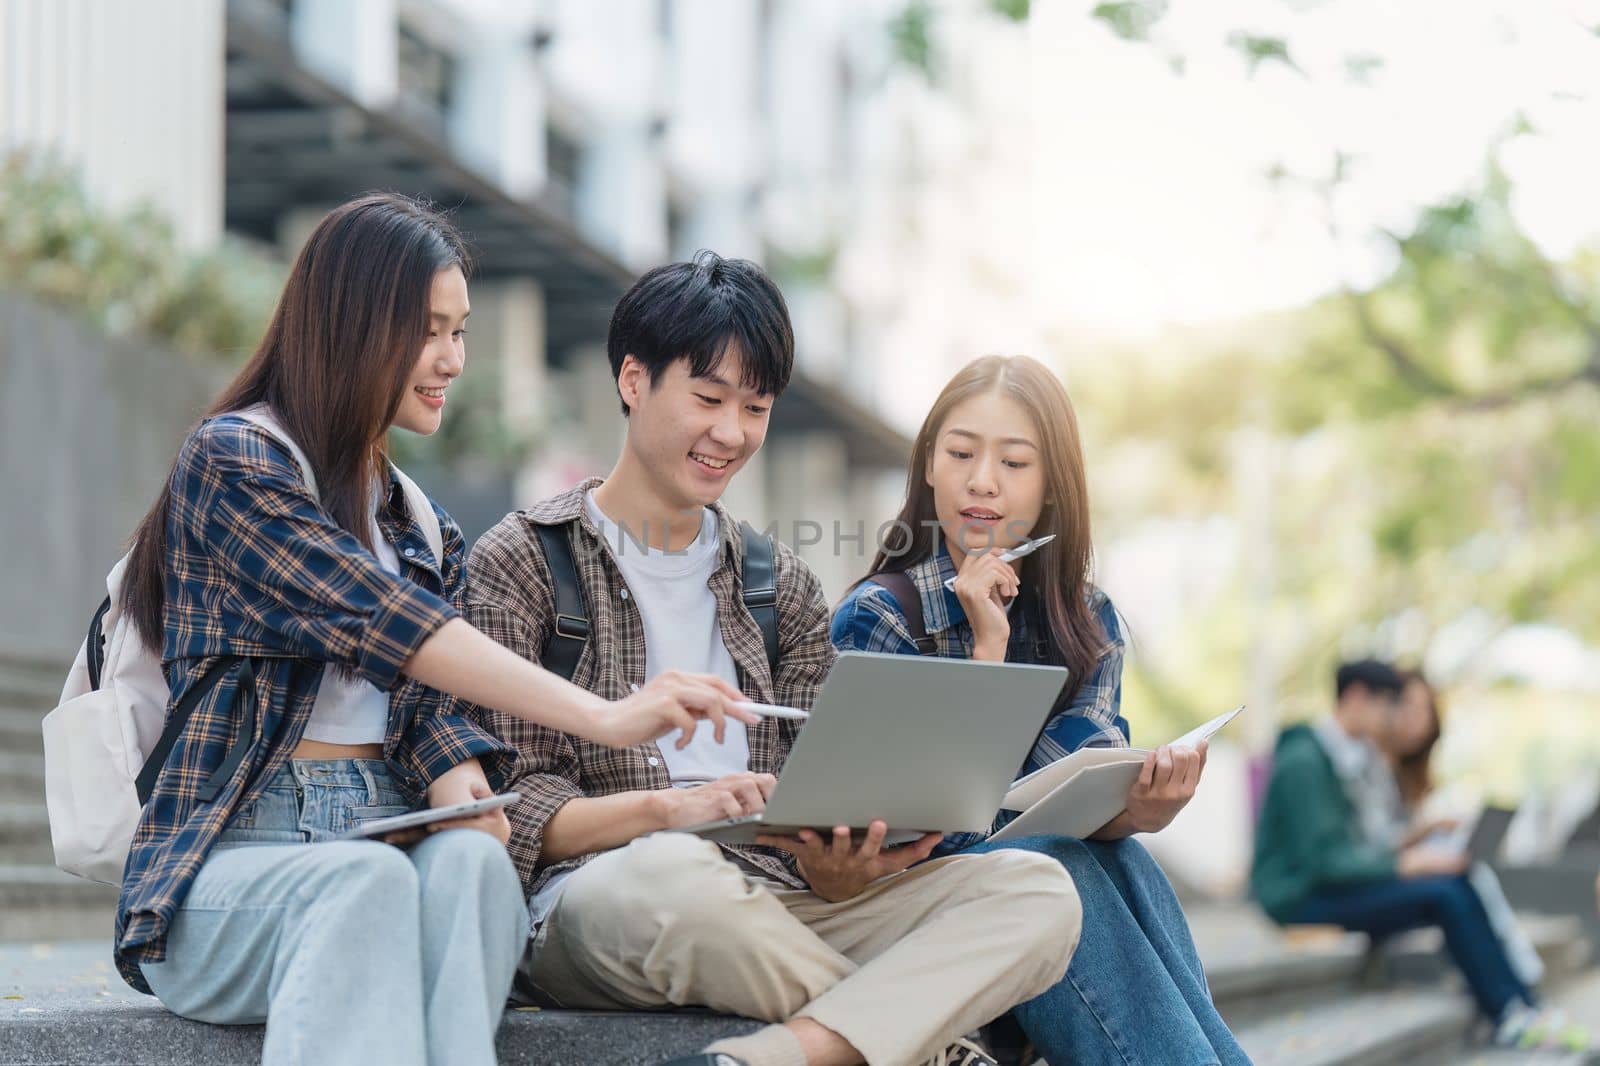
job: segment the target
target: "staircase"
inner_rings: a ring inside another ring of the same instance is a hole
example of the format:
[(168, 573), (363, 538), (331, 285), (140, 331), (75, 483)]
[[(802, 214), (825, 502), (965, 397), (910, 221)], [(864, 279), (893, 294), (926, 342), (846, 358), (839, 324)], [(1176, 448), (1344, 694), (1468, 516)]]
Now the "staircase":
[(57, 701), (67, 665), (0, 657), (0, 943), (110, 938), (116, 890), (65, 875), (54, 868), (44, 797), (44, 772), (41, 720)]
[[(1521, 1055), (1483, 1050), (1472, 1041), (1477, 1023), (1470, 998), (1444, 954), (1442, 937), (1437, 930), (1420, 931), (1398, 939), (1377, 953), (1370, 953), (1364, 936), (1329, 930), (1283, 933), (1251, 907), (1195, 907), (1190, 918), (1218, 1007), (1257, 1066), (1440, 1066), (1466, 1062), (1514, 1066), (1526, 1060)], [(1589, 944), (1576, 917), (1521, 916), (1545, 964), (1544, 994), (1558, 999), (1564, 988), (1592, 979)], [(1584, 1060), (1547, 1054), (1527, 1060), (1557, 1066)]]

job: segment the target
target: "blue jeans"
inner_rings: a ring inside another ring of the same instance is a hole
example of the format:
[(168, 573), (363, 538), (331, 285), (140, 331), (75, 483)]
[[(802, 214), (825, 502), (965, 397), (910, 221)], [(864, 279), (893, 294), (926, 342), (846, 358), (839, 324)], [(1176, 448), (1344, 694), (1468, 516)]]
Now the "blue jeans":
[(1406, 880), (1397, 879), (1316, 896), (1300, 905), (1290, 918), (1290, 924), (1332, 924), (1379, 939), (1413, 929), (1438, 926), (1443, 930), (1449, 954), (1465, 978), (1480, 1011), (1496, 1022), (1514, 1001), (1534, 1005), (1537, 997), (1515, 974), (1475, 890), (1465, 876), (1438, 876)]
[(1083, 905), (1082, 935), (1065, 977), (1049, 990), (1015, 1008), (1014, 1015), (1038, 1052), (1050, 1063), (1139, 1064), (1161, 1063), (1165, 1066), (1232, 1066), (1250, 1061), (1213, 1005), (1200, 960), (1180, 905), (1163, 871), (1142, 845), (1131, 839), (1103, 843), (1056, 836), (1032, 836), (1003, 841), (986, 841), (965, 850), (974, 853), (1010, 848), (1039, 852), (1056, 858), (1072, 876)]
[(363, 820), (404, 812), (407, 806), (382, 760), (296, 760), (274, 778), (258, 800), (237, 812), (208, 856), (168, 929), (166, 960), (141, 964), (148, 985), (168, 1008), (186, 1018), (221, 1024), (267, 1023), (263, 1064), (493, 1065), (495, 1032), (528, 934), (520, 881), (502, 844), (486, 833), (463, 829), (440, 831), (407, 850), (372, 841), (338, 841), (331, 838)]

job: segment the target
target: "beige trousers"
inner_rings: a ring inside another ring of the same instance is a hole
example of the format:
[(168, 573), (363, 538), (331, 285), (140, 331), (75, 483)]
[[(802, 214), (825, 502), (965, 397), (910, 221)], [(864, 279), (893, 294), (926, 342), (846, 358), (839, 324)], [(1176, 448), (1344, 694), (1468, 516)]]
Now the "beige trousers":
[(1070, 877), (1054, 859), (1024, 851), (941, 858), (876, 882), (852, 900), (835, 903), (746, 874), (711, 843), (688, 834), (656, 834), (601, 856), (571, 875), (523, 970), (543, 995), (568, 1008), (632, 1009), (695, 1005), (772, 1022), (807, 1016), (846, 1038), (874, 1066), (921, 1064), (944, 1046), (1048, 988), (1064, 976), (1081, 928), (1082, 908)]

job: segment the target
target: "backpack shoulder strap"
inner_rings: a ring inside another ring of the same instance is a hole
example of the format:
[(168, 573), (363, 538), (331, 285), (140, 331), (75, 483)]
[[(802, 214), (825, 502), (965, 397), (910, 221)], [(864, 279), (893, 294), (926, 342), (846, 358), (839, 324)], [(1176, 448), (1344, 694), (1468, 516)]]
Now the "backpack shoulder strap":
[(935, 641), (927, 632), (920, 592), (907, 574), (902, 571), (882, 571), (869, 575), (868, 579), (882, 586), (892, 594), (900, 607), (910, 633), (920, 655), (935, 655), (937, 651)]
[[(171, 752), (191, 716), (202, 700), (229, 671), (236, 668), (248, 674), (240, 678), (241, 687), (248, 683), (253, 697), (253, 674), (248, 660), (233, 656), (222, 656), (215, 661), (170, 712), (160, 737), (144, 763), (135, 781), (136, 792), (141, 807), (147, 803)], [(202, 802), (211, 802), (242, 759), (247, 743), (236, 742), (227, 755), (223, 764), (203, 784), (199, 797)], [(249, 740), (254, 730), (247, 730), (241, 741)]]
[(568, 681), (573, 678), (584, 647), (590, 634), (590, 622), (571, 544), (569, 524), (556, 526), (535, 524), (534, 531), (540, 542), (551, 575), (553, 596), (556, 612), (554, 628), (544, 651), (542, 666)]
[(776, 671), (780, 656), (779, 636), (776, 608), (776, 574), (775, 547), (771, 538), (758, 532), (749, 522), (741, 522), (743, 553), (741, 563), (742, 601), (760, 628), (770, 669)]
[(436, 565), (442, 571), (445, 563), (442, 536), (442, 530), (431, 500), (416, 482), (397, 466), (391, 463), (391, 467), (403, 490), (411, 515), (420, 527), (427, 543), (433, 554)]
[[(429, 497), (403, 470), (391, 463), (393, 469), (406, 497), (408, 508), (421, 529), (438, 567), (443, 568), (444, 559), (441, 527)], [(300, 466), (304, 480), (313, 497), (321, 501), (315, 475), (308, 457), (265, 404), (259, 404), (230, 413), (264, 429), (287, 447)]]
[(299, 465), (306, 485), (312, 496), (320, 502), (320, 495), (313, 468), (306, 454), (278, 420), (269, 407), (263, 403), (227, 413), (241, 418), (263, 429), (287, 447)]

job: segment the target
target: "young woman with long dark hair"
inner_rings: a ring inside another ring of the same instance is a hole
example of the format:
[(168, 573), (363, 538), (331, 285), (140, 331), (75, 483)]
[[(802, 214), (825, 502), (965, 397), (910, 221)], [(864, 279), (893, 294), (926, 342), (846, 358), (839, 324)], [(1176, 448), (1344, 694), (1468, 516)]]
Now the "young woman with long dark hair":
[[(1033, 359), (990, 356), (967, 365), (942, 391), (915, 438), (904, 503), (866, 577), (848, 593), (834, 614), (831, 637), (839, 649), (1061, 665), (1070, 675), (1056, 707), (1041, 710), (1041, 732), (1020, 773), (1033, 772), (1083, 746), (1129, 746), (1120, 708), (1123, 643), (1116, 609), (1090, 579), (1092, 552), (1087, 483), (1075, 416), (1060, 380)], [(1156, 862), (1130, 835), (1164, 828), (1191, 797), (1204, 764), (1204, 745), (1198, 751), (1162, 748), (1148, 756), (1123, 813), (1087, 840), (1043, 835), (990, 843), (980, 834), (947, 839), (941, 851), (1030, 850), (1052, 855), (1072, 874), (1083, 904), (1083, 932), (1065, 979), (1013, 1012), (1038, 1052), (1050, 1062), (1244, 1063), (1248, 1060), (1213, 1006), (1198, 956), (1174, 892)], [(1000, 561), (1003, 550), (1048, 534), (1055, 539), (1014, 564)]]
[[(707, 718), (720, 736), (732, 687), (710, 678), (670, 676), (615, 704), (599, 700), (503, 648), (460, 618), (464, 547), (459, 529), (440, 508), (419, 517), (385, 452), (390, 428), (432, 434), (465, 359), (468, 254), (456, 230), (426, 206), (395, 194), (372, 194), (340, 206), (319, 223), (296, 260), (261, 346), (183, 443), (167, 485), (139, 528), (124, 583), (124, 605), (147, 643), (160, 649), (174, 704), (197, 687), (206, 692), (167, 758), (132, 842), (117, 911), (115, 953), (123, 977), (185, 1017), (220, 1023), (267, 1022), (266, 1063), (494, 1063), (494, 1032), (526, 937), (527, 917), (518, 879), (504, 847), (510, 829), (504, 811), (434, 827), (410, 848), (334, 838), (362, 821), (420, 806), (444, 806), (491, 794), (513, 753), (472, 722), (442, 711), (442, 691), (614, 746), (631, 745)], [(443, 557), (428, 543), (436, 523)]]

